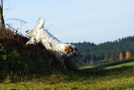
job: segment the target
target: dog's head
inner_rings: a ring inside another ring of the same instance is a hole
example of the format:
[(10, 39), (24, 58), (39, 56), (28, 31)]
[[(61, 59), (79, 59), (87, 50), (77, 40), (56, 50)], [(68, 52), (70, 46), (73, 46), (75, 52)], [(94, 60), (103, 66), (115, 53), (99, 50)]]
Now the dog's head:
[(68, 57), (77, 57), (78, 56), (77, 47), (76, 49), (75, 45), (67, 45), (64, 50), (66, 53)]

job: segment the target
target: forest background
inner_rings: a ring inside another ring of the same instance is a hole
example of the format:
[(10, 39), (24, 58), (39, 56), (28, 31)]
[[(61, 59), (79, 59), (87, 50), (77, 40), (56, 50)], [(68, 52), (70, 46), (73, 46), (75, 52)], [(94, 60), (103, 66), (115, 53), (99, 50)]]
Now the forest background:
[(113, 41), (113, 42), (111, 41), (98, 44), (95, 44), (90, 42), (86, 42), (80, 43), (82, 42), (76, 43), (72, 43), (76, 45), (83, 56), (81, 60), (81, 62), (88, 63), (92, 62), (91, 63), (93, 62), (91, 61), (95, 62), (105, 60), (112, 61), (117, 60), (121, 60), (130, 58), (134, 58), (134, 36), (131, 36), (127, 37)]

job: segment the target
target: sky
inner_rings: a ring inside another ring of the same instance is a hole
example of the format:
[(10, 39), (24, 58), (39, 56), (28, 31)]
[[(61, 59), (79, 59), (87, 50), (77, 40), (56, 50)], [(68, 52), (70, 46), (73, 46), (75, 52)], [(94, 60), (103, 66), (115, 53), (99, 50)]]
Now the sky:
[[(84, 41), (88, 42), (92, 42), (96, 44), (102, 43), (104, 42), (117, 40), (117, 39), (129, 36), (133, 36), (134, 34), (134, 0), (4, 0), (4, 14), (5, 22), (11, 25), (15, 28), (19, 28), (20, 32), (25, 35), (25, 30), (29, 30), (34, 28), (38, 20), (42, 17), (45, 19), (45, 23), (44, 27), (52, 34), (57, 38), (64, 43), (69, 42), (69, 43), (74, 42), (84, 42)], [(20, 22), (13, 19), (11, 18), (15, 18), (23, 20), (27, 22), (26, 24)]]

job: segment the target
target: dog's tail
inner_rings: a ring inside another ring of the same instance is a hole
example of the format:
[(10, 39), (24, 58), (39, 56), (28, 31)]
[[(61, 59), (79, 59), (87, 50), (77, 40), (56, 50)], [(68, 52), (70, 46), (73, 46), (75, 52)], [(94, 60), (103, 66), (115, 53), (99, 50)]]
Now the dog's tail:
[(43, 18), (40, 18), (40, 19), (37, 24), (35, 28), (35, 29), (42, 28), (45, 22)]

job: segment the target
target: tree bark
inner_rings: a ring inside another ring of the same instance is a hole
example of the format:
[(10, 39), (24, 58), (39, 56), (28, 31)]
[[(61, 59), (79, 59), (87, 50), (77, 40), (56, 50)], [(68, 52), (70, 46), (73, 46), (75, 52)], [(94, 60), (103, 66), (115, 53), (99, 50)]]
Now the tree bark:
[(0, 30), (5, 30), (5, 24), (3, 14), (3, 0), (1, 0), (0, 11)]

